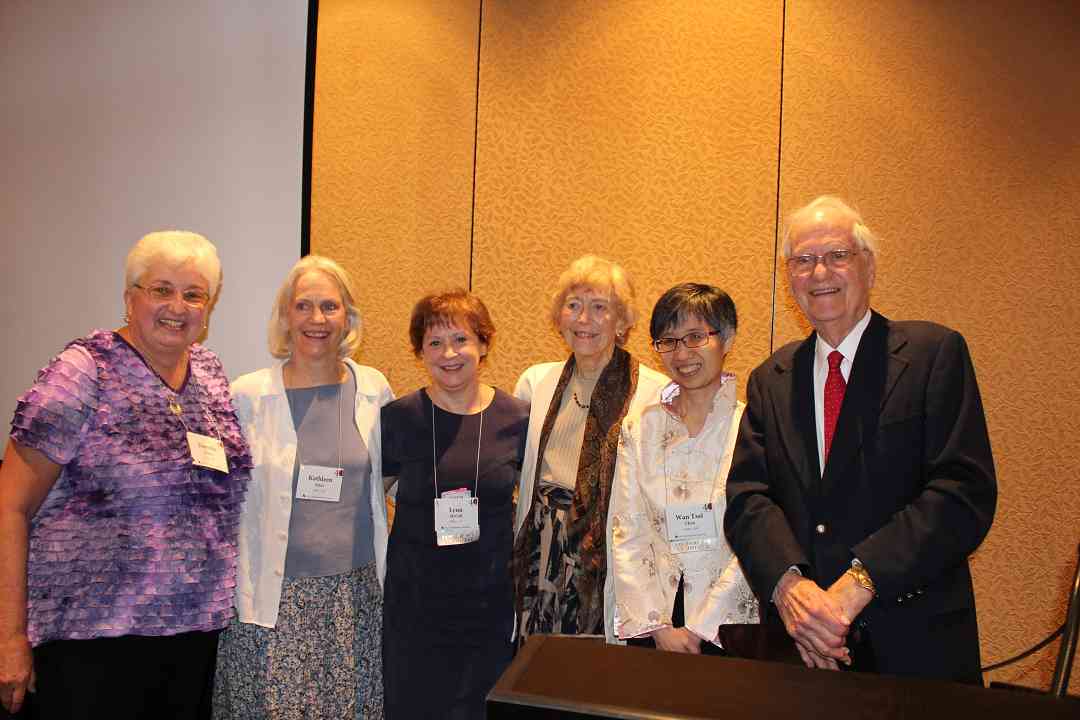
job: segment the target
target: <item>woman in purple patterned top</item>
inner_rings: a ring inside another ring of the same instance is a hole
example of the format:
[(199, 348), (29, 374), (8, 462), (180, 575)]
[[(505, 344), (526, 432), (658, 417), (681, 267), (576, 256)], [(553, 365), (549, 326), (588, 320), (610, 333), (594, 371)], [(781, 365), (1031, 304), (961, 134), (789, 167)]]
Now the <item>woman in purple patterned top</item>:
[(227, 381), (217, 357), (194, 341), (205, 333), (209, 309), (220, 286), (220, 265), (215, 247), (199, 234), (161, 231), (143, 237), (128, 255), (125, 268), (125, 325), (116, 331), (98, 330), (71, 343), (41, 371), (34, 385), (19, 398), (0, 475), (0, 702), (13, 713), (36, 684), (35, 705), (39, 717), (198, 717), (207, 711), (218, 633), (233, 615), (239, 511), (252, 463), (229, 398)]

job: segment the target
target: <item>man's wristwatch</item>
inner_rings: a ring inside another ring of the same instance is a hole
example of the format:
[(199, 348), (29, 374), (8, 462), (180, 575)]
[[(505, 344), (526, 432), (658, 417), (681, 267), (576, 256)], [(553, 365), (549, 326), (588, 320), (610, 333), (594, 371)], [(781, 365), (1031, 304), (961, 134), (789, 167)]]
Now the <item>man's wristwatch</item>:
[(876, 596), (876, 590), (873, 581), (864, 565), (856, 558), (851, 561), (851, 566), (845, 573), (853, 577), (859, 585), (868, 590)]

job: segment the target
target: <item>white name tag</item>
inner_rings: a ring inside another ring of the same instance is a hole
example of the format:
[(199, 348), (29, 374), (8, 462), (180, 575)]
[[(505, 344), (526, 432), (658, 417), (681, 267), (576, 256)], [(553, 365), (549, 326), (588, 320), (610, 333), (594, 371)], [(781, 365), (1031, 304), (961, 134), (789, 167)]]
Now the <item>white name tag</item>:
[(718, 547), (718, 534), (712, 503), (678, 503), (668, 505), (666, 510), (667, 530), (671, 552), (676, 554), (706, 550)]
[(307, 465), (302, 464), (299, 469), (296, 495), (297, 499), (314, 500), (328, 502), (338, 502), (340, 498), (344, 472), (343, 468)]
[(435, 531), (437, 546), (458, 545), (478, 541), (480, 534), (478, 519), (478, 498), (471, 497), (471, 492), (462, 493), (454, 491), (434, 500)]
[(216, 438), (192, 432), (186, 433), (190, 454), (195, 465), (220, 471), (225, 473), (229, 473), (227, 461), (222, 442)]

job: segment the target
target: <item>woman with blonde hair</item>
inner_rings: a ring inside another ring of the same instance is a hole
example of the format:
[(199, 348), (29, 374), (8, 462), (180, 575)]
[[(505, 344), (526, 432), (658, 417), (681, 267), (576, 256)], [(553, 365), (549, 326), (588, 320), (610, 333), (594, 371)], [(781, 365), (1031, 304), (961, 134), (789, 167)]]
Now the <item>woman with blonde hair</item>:
[(622, 420), (631, 410), (654, 401), (668, 378), (638, 362), (623, 348), (636, 319), (633, 288), (624, 270), (613, 262), (589, 255), (576, 259), (560, 277), (550, 306), (550, 319), (572, 352), (567, 361), (538, 364), (526, 370), (517, 383), (514, 395), (532, 404), (515, 521), (516, 534), (512, 565), (520, 631), (523, 637), (536, 633), (590, 634), (614, 637), (612, 617), (605, 617), (605, 607), (613, 607), (607, 518)]
[(239, 574), (236, 591), (238, 618), (222, 636), (214, 697), (215, 718), (379, 718), (383, 717), (381, 661), (382, 580), (385, 570), (387, 518), (381, 470), (380, 408), (393, 398), (384, 375), (349, 359), (360, 343), (360, 318), (349, 276), (335, 261), (311, 254), (298, 261), (283, 282), (271, 315), (268, 345), (278, 364), (238, 378), (232, 385), (238, 416), (252, 449), (254, 471), (240, 526)]

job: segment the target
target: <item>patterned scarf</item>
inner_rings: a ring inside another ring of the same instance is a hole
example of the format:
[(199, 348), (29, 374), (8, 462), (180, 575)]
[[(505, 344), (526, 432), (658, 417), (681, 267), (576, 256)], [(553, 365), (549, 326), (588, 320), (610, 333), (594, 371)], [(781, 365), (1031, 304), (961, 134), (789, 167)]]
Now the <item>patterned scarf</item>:
[[(576, 553), (574, 586), (577, 591), (577, 633), (588, 634), (603, 632), (604, 604), (603, 592), (606, 576), (606, 520), (616, 462), (621, 423), (630, 406), (638, 381), (638, 363), (623, 349), (616, 347), (612, 358), (599, 377), (589, 403), (574, 492), (566, 528), (567, 549), (570, 554)], [(519, 618), (536, 594), (540, 535), (530, 513), (516, 539), (511, 563)], [(532, 498), (519, 498), (519, 502), (528, 501), (537, 513), (542, 461), (563, 397), (572, 377), (576, 363), (572, 356), (566, 364), (558, 382), (542, 428), (538, 449)]]

